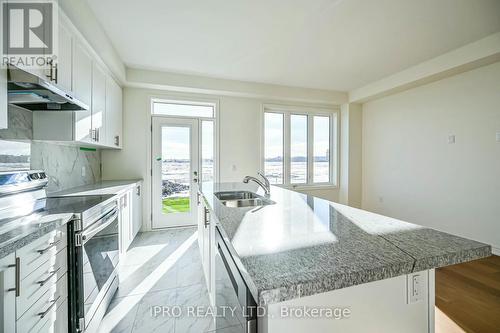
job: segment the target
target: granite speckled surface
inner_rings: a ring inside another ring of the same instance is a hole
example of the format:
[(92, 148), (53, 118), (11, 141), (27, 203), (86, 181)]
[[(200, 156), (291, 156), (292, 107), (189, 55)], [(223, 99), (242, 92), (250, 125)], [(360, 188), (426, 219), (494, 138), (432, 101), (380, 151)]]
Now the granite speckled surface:
[(491, 255), (491, 246), (405, 222), (273, 186), (270, 198), (277, 204), (259, 207), (229, 208), (221, 204), (213, 193), (221, 191), (250, 190), (264, 196), (263, 190), (255, 184), (231, 183), (203, 183), (201, 191), (244, 279), (259, 305), (274, 303), (419, 271), (468, 261)]
[(28, 244), (36, 240), (42, 236), (66, 224), (72, 219), (73, 215), (72, 213), (62, 213), (64, 214), (31, 215), (27, 217), (13, 221), (13, 223), (4, 222), (0, 221), (0, 259), (10, 254)]

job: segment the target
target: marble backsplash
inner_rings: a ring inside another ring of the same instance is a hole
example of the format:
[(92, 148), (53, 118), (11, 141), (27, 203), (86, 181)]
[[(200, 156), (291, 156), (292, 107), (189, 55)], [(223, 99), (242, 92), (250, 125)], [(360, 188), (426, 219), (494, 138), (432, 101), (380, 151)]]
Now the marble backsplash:
[[(29, 161), (31, 169), (36, 169), (45, 170), (49, 177), (49, 181), (47, 189), (48, 193), (66, 189), (77, 186), (95, 183), (101, 179), (101, 154), (99, 150), (89, 150), (76, 146), (44, 141), (33, 141), (33, 121), (32, 112), (22, 109), (14, 107), (9, 107), (8, 120), (9, 122), (8, 129), (0, 129), (0, 163), (6, 165), (1, 159), (12, 159), (12, 155), (17, 155), (16, 151), (12, 151), (12, 145), (6, 144), (2, 145), (1, 142), (16, 142), (19, 149), (19, 154), (31, 151)], [(5, 147), (5, 152), (2, 152), (2, 146)]]

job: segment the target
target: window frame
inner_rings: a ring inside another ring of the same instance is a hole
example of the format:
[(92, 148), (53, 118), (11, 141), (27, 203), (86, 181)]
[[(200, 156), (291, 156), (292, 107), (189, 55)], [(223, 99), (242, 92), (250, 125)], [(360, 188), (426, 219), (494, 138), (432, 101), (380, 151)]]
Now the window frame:
[[(275, 184), (273, 185), (291, 189), (314, 189), (337, 188), (339, 181), (339, 142), (340, 138), (339, 127), (339, 114), (340, 108), (333, 106), (328, 108), (303, 106), (279, 105), (275, 104), (263, 104), (261, 112), (261, 172), (265, 173), (265, 113), (277, 113), (283, 115), (283, 184)], [(291, 183), (290, 171), (291, 169), (291, 123), (290, 119), (291, 115), (303, 115), (307, 116), (307, 168), (306, 183)], [(316, 183), (313, 181), (314, 177), (314, 116), (329, 117), (330, 127), (330, 135), (329, 142), (330, 146), (329, 157), (329, 182)]]
[[(148, 96), (150, 108), (149, 109), (149, 118), (151, 131), (149, 132), (148, 143), (148, 169), (152, 169), (151, 159), (152, 161), (152, 146), (151, 142), (152, 138), (152, 121), (154, 117), (190, 119), (199, 119), (199, 124), (198, 128), (199, 132), (199, 147), (201, 148), (202, 121), (213, 121), (214, 129), (214, 182), (216, 183), (220, 181), (220, 169), (219, 165), (220, 157), (220, 117), (219, 113), (220, 101), (217, 97), (204, 97), (179, 94), (150, 94)], [(154, 103), (163, 103), (187, 105), (192, 105), (211, 106), (213, 109), (213, 117), (191, 116), (177, 116), (154, 113)], [(202, 156), (201, 149), (199, 149), (199, 158), (201, 162)], [(200, 171), (202, 166), (200, 161)]]

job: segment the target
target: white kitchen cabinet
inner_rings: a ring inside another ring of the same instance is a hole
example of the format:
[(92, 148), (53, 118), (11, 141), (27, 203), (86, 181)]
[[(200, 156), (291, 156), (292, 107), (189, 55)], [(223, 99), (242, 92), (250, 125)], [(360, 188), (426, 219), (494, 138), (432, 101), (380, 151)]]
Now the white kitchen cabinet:
[(119, 231), (120, 235), (120, 254), (125, 254), (133, 239), (132, 234), (132, 217), (131, 202), (132, 190), (129, 190), (121, 196), (119, 200), (120, 210), (120, 227)]
[[(8, 117), (7, 96), (7, 71), (5, 67), (0, 65), (0, 129), (4, 129), (8, 127)], [(0, 33), (0, 45), (3, 45), (3, 33)]]
[(122, 146), (122, 115), (123, 111), (122, 106), (122, 89), (114, 79), (108, 76), (106, 80), (106, 126), (105, 135), (106, 137), (105, 144), (112, 147), (121, 148)]
[(137, 234), (140, 230), (142, 225), (142, 185), (138, 184), (135, 188), (132, 198), (132, 214), (133, 218), (132, 223), (132, 240), (134, 239)]
[(0, 68), (0, 129), (9, 127), (8, 126), (8, 115), (7, 94), (7, 72), (5, 68)]
[[(113, 148), (118, 149), (122, 147), (122, 88), (112, 77), (109, 70), (64, 13), (60, 10), (58, 30), (58, 48), (57, 69), (52, 68), (50, 80), (62, 89), (71, 93), (78, 99), (87, 105), (90, 109), (71, 112), (53, 111), (33, 112), (33, 136), (35, 140), (55, 141), (73, 143), (78, 145), (83, 144), (103, 148)], [(6, 97), (6, 89), (2, 89), (3, 80), (0, 84), (0, 128), (7, 123), (7, 111), (2, 109), (3, 101)]]
[(92, 93), (91, 122), (91, 127), (93, 135), (93, 139), (96, 143), (105, 144), (106, 137), (105, 132), (104, 122), (106, 109), (106, 76), (103, 71), (97, 63), (93, 61), (92, 68)]
[[(16, 331), (10, 331), (18, 333), (48, 331), (57, 333), (67, 332), (67, 308), (68, 289), (67, 260), (67, 240), (66, 225), (45, 235), (17, 250), (15, 254), (18, 259), (19, 271), (18, 278), (19, 293), (15, 300), (15, 313), (13, 317), (16, 322)], [(50, 330), (50, 326), (55, 329)]]
[(16, 316), (15, 312), (16, 298), (16, 268), (19, 275), (19, 262), (16, 263), (16, 255), (13, 253), (3, 258), (0, 259), (0, 329), (0, 333), (8, 333), (16, 331)]
[(55, 84), (65, 91), (70, 92), (74, 91), (73, 90), (72, 71), (73, 63), (73, 39), (71, 33), (64, 23), (59, 18), (58, 37), (58, 50), (56, 67), (55, 76)]
[(74, 141), (92, 141), (92, 112), (91, 108), (92, 104), (92, 59), (85, 47), (81, 42), (75, 40), (73, 47), (73, 90), (76, 97), (77, 98), (89, 106), (89, 110), (83, 111), (74, 111), (75, 119)]
[(68, 283), (67, 267), (66, 226), (47, 234), (19, 249), (15, 252), (0, 259), (0, 333), (48, 332), (55, 333), (67, 333), (68, 296), (67, 281)]
[(211, 226), (212, 221), (212, 217), (209, 210), (204, 202), (203, 196), (198, 193), (198, 241), (204, 274), (208, 290), (211, 295), (212, 288), (212, 281), (213, 283), (212, 275), (213, 271), (212, 267), (212, 242), (214, 241), (213, 234)]
[(120, 215), (120, 227), (119, 231), (120, 235), (120, 254), (124, 255), (140, 229), (142, 224), (142, 184), (137, 184), (132, 188), (131, 188), (121, 195), (119, 199)]

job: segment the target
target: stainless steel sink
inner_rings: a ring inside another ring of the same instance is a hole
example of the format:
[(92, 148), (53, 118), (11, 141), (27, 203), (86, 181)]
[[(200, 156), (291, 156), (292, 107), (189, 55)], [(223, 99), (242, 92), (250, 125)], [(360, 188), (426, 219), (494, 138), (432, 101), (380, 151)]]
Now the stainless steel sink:
[(252, 192), (248, 191), (228, 191), (224, 192), (216, 192), (214, 195), (220, 200), (232, 200), (251, 199), (260, 198), (260, 196)]
[(227, 192), (218, 192), (213, 194), (220, 200), (220, 202), (224, 205), (228, 207), (237, 208), (248, 207), (263, 206), (268, 205), (275, 204), (275, 202), (249, 191), (229, 191)]

